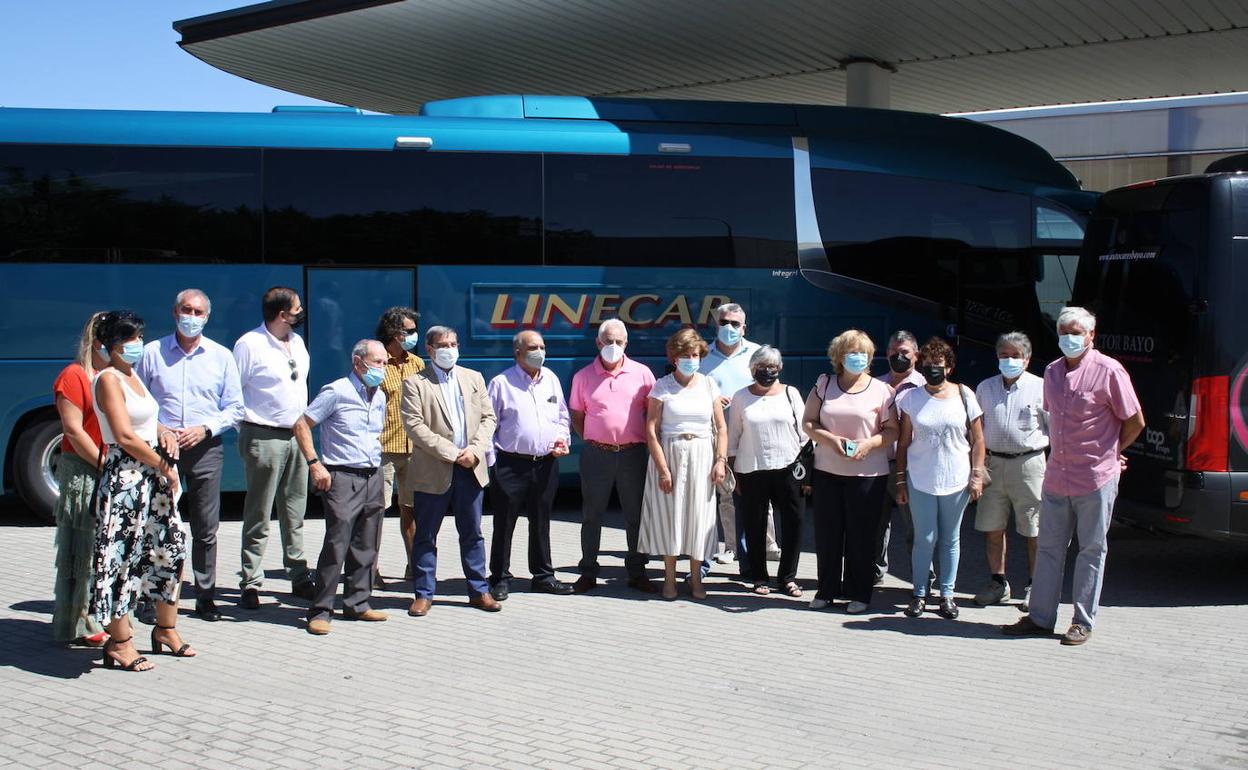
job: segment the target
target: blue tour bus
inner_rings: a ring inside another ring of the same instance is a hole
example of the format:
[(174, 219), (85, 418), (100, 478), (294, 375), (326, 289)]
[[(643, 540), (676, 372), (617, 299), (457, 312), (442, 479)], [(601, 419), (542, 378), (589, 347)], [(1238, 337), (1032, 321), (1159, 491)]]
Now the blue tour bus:
[[(0, 465), (4, 486), (42, 515), (52, 509), (59, 426), (50, 395), (51, 380), (70, 357), (84, 318), (99, 309), (131, 308), (147, 319), (149, 340), (172, 332), (172, 298), (182, 287), (201, 287), (214, 302), (207, 335), (227, 346), (259, 321), (259, 295), (273, 284), (296, 287), (305, 299), (312, 389), (345, 371), (352, 342), (370, 335), (383, 308), (410, 304), (422, 312), (421, 327), (442, 323), (459, 328), (465, 362), (491, 376), (510, 363), (510, 338), (519, 329), (537, 328), (547, 336), (551, 366), (565, 382), (594, 355), (593, 333), (600, 320), (617, 315), (630, 326), (630, 353), (662, 371), (662, 340), (685, 323), (712, 337), (714, 307), (736, 301), (748, 310), (749, 338), (778, 345), (787, 357), (786, 380), (805, 389), (826, 366), (824, 351), (833, 334), (855, 325), (881, 343), (896, 328), (957, 338), (964, 378), (993, 366), (992, 342), (999, 332), (1019, 327), (1034, 332), (1046, 351), (1054, 293), (1068, 295), (1062, 260), (1076, 259), (1084, 221), (1094, 198), (1036, 144), (975, 122), (921, 114), (846, 108), (512, 95), (427, 103), (419, 116), (366, 115), (348, 108), (282, 108), (255, 114), (0, 109), (0, 329)], [(228, 449), (225, 489), (241, 489), (241, 468)]]

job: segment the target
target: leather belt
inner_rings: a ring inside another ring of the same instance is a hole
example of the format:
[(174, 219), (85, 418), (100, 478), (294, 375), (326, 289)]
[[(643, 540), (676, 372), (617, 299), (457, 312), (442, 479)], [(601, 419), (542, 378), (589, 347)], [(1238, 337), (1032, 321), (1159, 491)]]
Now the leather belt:
[(270, 431), (293, 435), (293, 429), (288, 427), (282, 427), (266, 425), (244, 420), (241, 424), (257, 429)]
[(347, 466), (335, 465), (327, 465), (324, 467), (331, 472), (339, 472), (366, 478), (370, 478), (378, 472), (379, 468), (359, 468)]
[(712, 437), (691, 433), (677, 433), (664, 436), (664, 438), (677, 440), (690, 441), (700, 439), (708, 439)]
[(619, 444), (613, 444), (591, 440), (586, 440), (587, 444), (601, 450), (611, 452), (618, 452), (645, 445), (644, 442), (631, 442)]
[(1045, 449), (1036, 449), (1018, 453), (1010, 453), (998, 452), (991, 450), (986, 450), (986, 453), (990, 456), (1008, 459), (1014, 459), (1029, 456), (1036, 454), (1043, 453)]
[(501, 457), (523, 460), (535, 463), (553, 457), (550, 453), (543, 455), (530, 455), (498, 450), (497, 455)]

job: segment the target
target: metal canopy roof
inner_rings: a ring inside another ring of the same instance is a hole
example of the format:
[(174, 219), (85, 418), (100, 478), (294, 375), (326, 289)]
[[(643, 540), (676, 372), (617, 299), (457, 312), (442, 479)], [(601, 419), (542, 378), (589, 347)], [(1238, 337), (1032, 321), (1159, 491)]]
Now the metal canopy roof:
[(183, 49), (220, 69), (263, 84), (312, 97), (382, 112), (413, 113), (426, 101), (462, 96), (513, 92), (826, 104), (845, 104), (845, 63), (866, 57), (896, 68), (891, 80), (892, 108), (931, 112), (946, 112), (1230, 91), (1248, 88), (1248, 0), (943, 0), (765, 0), (279, 0), (174, 23)]

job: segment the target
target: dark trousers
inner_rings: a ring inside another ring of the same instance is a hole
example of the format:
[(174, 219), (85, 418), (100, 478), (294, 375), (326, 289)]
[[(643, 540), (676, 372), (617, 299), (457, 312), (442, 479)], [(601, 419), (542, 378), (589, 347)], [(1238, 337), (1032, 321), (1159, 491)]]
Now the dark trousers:
[(829, 601), (840, 598), (864, 602), (870, 602), (874, 581), (875, 541), (887, 477), (850, 477), (814, 470), (814, 522), (818, 575), (817, 598)]
[(767, 523), (769, 504), (775, 513), (781, 553), (777, 576), (780, 585), (795, 580), (800, 552), (801, 534), (801, 521), (804, 505), (799, 483), (788, 467), (776, 470), (763, 470), (746, 473), (737, 473), (736, 477), (743, 510), (739, 518), (744, 522), (746, 554), (749, 564), (748, 579), (760, 583), (769, 581), (766, 548)]
[(378, 468), (368, 476), (342, 469), (330, 469), (331, 487), (324, 495), (325, 538), (316, 569), (316, 597), (308, 613), (309, 620), (332, 615), (334, 600), (345, 564), (346, 577), (343, 594), (343, 606), (346, 611), (359, 614), (370, 609), (373, 569), (377, 556), (377, 530), (384, 511), (383, 496), (383, 476)]
[(581, 531), (582, 558), (579, 565), (580, 574), (596, 578), (600, 570), (598, 562), (601, 540), (602, 516), (608, 504), (612, 489), (618, 492), (624, 519), (627, 545), (625, 564), (629, 579), (644, 579), (647, 555), (638, 553), (637, 549), (647, 467), (648, 451), (644, 444), (615, 452), (599, 448), (591, 444), (585, 444), (580, 457), (583, 520)]
[(221, 437), (214, 436), (189, 449), (183, 450), (177, 463), (178, 471), (183, 493), (181, 498), (183, 518), (189, 523), (192, 536), (191, 559), (197, 600), (208, 601), (214, 599), (217, 561), (217, 536), (220, 520), (220, 490), (224, 456)]
[(528, 562), (533, 584), (554, 582), (550, 540), (550, 518), (558, 482), (558, 464), (556, 459), (549, 455), (538, 460), (500, 452), (491, 473), (491, 496), (494, 512), (494, 521), (490, 557), (490, 585), (507, 584), (511, 579), (510, 565), (513, 534), (518, 519), (523, 513), (529, 520)]
[(417, 598), (432, 599), (436, 588), (437, 556), (437, 536), (448, 509), (454, 517), (459, 540), (461, 564), (466, 581), (467, 595), (472, 599), (489, 591), (485, 576), (486, 562), (484, 542), (481, 530), (483, 491), (473, 471), (454, 465), (450, 487), (441, 494), (415, 492), (413, 498), (413, 515), (415, 526), (411, 557), (414, 593)]

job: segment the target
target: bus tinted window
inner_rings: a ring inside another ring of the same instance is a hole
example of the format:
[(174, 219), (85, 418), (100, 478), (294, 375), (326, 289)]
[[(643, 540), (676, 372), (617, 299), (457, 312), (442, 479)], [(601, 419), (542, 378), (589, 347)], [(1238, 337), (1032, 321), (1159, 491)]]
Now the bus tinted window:
[(0, 259), (11, 261), (76, 262), (260, 261), (260, 153), (252, 150), (34, 145), (0, 145)]
[(546, 156), (546, 263), (558, 265), (608, 265), (796, 267), (792, 162), (775, 159), (702, 157), (678, 158), (658, 157), (552, 156)]
[(1248, 178), (1238, 177), (1231, 180), (1233, 215), (1233, 234), (1237, 236), (1248, 236)]
[(410, 152), (274, 150), (265, 155), (266, 259), (273, 262), (409, 264), (427, 262), (465, 262), (523, 264), (540, 264), (541, 161), (539, 156), (516, 154), (443, 154)]

